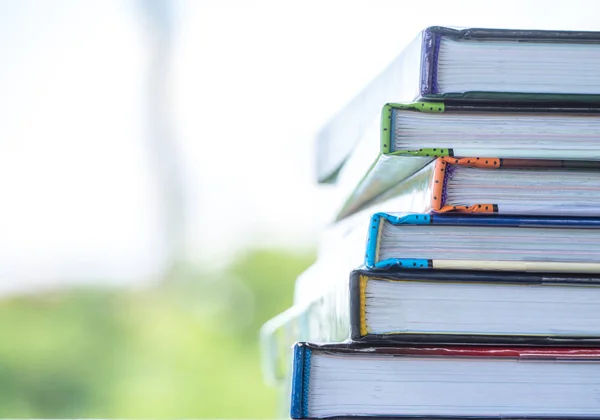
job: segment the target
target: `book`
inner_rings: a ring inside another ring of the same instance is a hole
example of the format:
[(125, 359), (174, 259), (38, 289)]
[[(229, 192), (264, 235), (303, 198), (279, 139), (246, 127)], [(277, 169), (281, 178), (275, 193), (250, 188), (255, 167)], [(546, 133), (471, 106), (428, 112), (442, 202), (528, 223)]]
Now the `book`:
[[(600, 216), (600, 162), (485, 158), (474, 157), (458, 158), (442, 157), (435, 160), (410, 177), (364, 204), (357, 196), (353, 202), (347, 202), (346, 211), (338, 216), (340, 220), (356, 212), (380, 202), (393, 198), (400, 202), (411, 200), (421, 202), (420, 206), (413, 206), (408, 210), (412, 211), (441, 213), (448, 212), (553, 216)], [(385, 209), (390, 212), (406, 209), (400, 207)]]
[(385, 213), (377, 213), (372, 217), (369, 229), (365, 262), (367, 268), (378, 269), (401, 268), (436, 269), (467, 269), (521, 271), (600, 273), (600, 218), (555, 217), (441, 214), (431, 215), (425, 214), (396, 215)]
[[(482, 271), (438, 270), (404, 270), (396, 272), (378, 272), (366, 270), (354, 270), (350, 276), (350, 338), (354, 341), (385, 344), (428, 343), (460, 344), (563, 345), (600, 345), (600, 277), (595, 275)], [(316, 336), (298, 341), (322, 341)]]
[(437, 101), (448, 99), (455, 102), (469, 102), (492, 101), (509, 105), (517, 101), (521, 103), (552, 103), (575, 104), (597, 102), (600, 98), (600, 32), (522, 30), (470, 28), (460, 30), (444, 27), (430, 27), (421, 32), (400, 54), (392, 63), (324, 126), (316, 136), (317, 180), (322, 183), (335, 182), (337, 174), (359, 140), (363, 137), (370, 122), (378, 113), (382, 103), (391, 102)]
[(408, 100), (448, 98), (465, 99), (470, 101), (483, 100), (560, 101), (597, 101), (600, 97), (600, 76), (597, 72), (600, 67), (600, 32), (492, 29), (469, 28), (460, 30), (439, 26), (425, 29), (407, 48), (414, 48), (415, 55), (406, 67), (412, 66), (412, 72), (402, 77), (410, 77), (402, 91)]
[(496, 344), (553, 346), (568, 345), (579, 346), (600, 345), (600, 279), (599, 275), (458, 270), (425, 270), (403, 269), (383, 272), (357, 268), (348, 276), (341, 273), (334, 279), (323, 277), (320, 282), (328, 285), (318, 296), (294, 305), (265, 323), (261, 331), (261, 343), (265, 372), (269, 382), (275, 382), (288, 365), (282, 361), (292, 356), (288, 351), (290, 344), (297, 341), (324, 342), (338, 342), (353, 341), (374, 344), (414, 344), (418, 343), (491, 345)]
[[(600, 161), (600, 141), (596, 141), (600, 132), (600, 108), (586, 107), (573, 108), (542, 106), (502, 106), (487, 104), (470, 105), (439, 102), (408, 104), (389, 103), (384, 106), (381, 113), (379, 138), (373, 135), (361, 141), (354, 151), (350, 160), (358, 160), (354, 155), (359, 153), (369, 154), (361, 160), (370, 163), (361, 169), (354, 165), (352, 171), (365, 174), (353, 182), (355, 186), (336, 216), (337, 221), (352, 214), (414, 174), (438, 157), (468, 157), (481, 160), (492, 159), (566, 160), (596, 162)], [(589, 164), (588, 168), (598, 167), (598, 164)], [(545, 165), (531, 162), (530, 166)]]
[(530, 418), (581, 419), (600, 418), (600, 348), (546, 348), (423, 346), (397, 347), (359, 347), (347, 344), (317, 345), (299, 342), (294, 348), (293, 376), (290, 414), (292, 418), (325, 418), (349, 416), (443, 418)]
[(561, 108), (492, 106), (486, 105), (464, 106), (430, 102), (416, 107), (412, 105), (390, 103), (385, 105), (382, 112), (381, 131), (381, 153), (386, 154), (431, 157), (449, 156), (458, 157), (476, 156), (481, 157), (578, 160), (600, 160), (600, 141), (596, 140), (600, 129), (600, 113), (598, 108)]

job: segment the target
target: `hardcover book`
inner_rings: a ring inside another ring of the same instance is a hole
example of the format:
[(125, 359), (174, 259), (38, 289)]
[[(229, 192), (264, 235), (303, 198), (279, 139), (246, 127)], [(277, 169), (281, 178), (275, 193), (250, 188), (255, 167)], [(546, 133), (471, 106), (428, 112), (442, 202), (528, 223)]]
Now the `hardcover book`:
[[(484, 271), (438, 270), (404, 270), (393, 272), (380, 272), (365, 270), (354, 270), (350, 277), (350, 327), (352, 340), (373, 343), (392, 344), (421, 343), (452, 344), (567, 345), (600, 345), (600, 277), (596, 275)], [(308, 341), (321, 341), (316, 336)]]
[(368, 208), (384, 207), (383, 202), (390, 201), (390, 206), (397, 202), (417, 201), (422, 204), (403, 208), (385, 208), (388, 212), (401, 211), (414, 211), (440, 213), (447, 212), (528, 215), (569, 216), (600, 216), (600, 161), (571, 161), (485, 158), (473, 157), (459, 158), (443, 157), (438, 158), (416, 173), (390, 189), (370, 200), (366, 199), (368, 188), (365, 184), (363, 194), (346, 203), (345, 212), (339, 214), (338, 219), (343, 219), (358, 211)]
[(320, 346), (306, 343), (298, 343), (294, 350), (291, 413), (291, 418), (327, 418), (345, 416), (444, 418), (485, 418), (502, 419), (519, 418), (596, 419), (600, 417), (600, 399), (597, 394), (600, 387), (600, 348), (545, 348), (424, 346), (394, 347), (358, 347), (346, 344)]
[(458, 214), (436, 215), (422, 214), (400, 215), (377, 213), (372, 218), (368, 236), (365, 266), (372, 269), (406, 268), (427, 269), (460, 269), (549, 272), (600, 273), (600, 218), (551, 217), (483, 215), (462, 215)]

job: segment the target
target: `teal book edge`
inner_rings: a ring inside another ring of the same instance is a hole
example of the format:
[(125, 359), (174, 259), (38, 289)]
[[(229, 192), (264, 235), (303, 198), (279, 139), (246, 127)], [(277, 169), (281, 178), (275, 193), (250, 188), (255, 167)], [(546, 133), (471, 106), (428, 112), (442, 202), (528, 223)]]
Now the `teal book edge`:
[(493, 215), (475, 215), (447, 214), (437, 215), (421, 214), (395, 215), (381, 212), (374, 214), (369, 227), (365, 258), (365, 266), (369, 269), (410, 268), (433, 268), (432, 261), (425, 259), (414, 259), (392, 258), (379, 261), (378, 256), (382, 224), (385, 220), (393, 225), (401, 225), (405, 224), (418, 225), (430, 224), (452, 226), (486, 226), (509, 227), (543, 227), (600, 229), (600, 217), (587, 217), (531, 216)]
[(293, 374), (292, 379), (291, 407), (290, 412), (290, 416), (295, 419), (305, 418), (308, 417), (308, 398), (310, 371), (311, 350), (306, 346), (299, 344), (295, 344), (294, 349)]
[(389, 259), (378, 262), (378, 250), (380, 234), (381, 234), (382, 221), (386, 220), (395, 225), (403, 224), (422, 225), (431, 223), (431, 216), (426, 214), (414, 214), (402, 216), (396, 216), (386, 213), (375, 213), (372, 217), (369, 229), (365, 260), (365, 266), (371, 269), (388, 268), (386, 267), (395, 266), (405, 268), (429, 268), (430, 262), (425, 259)]

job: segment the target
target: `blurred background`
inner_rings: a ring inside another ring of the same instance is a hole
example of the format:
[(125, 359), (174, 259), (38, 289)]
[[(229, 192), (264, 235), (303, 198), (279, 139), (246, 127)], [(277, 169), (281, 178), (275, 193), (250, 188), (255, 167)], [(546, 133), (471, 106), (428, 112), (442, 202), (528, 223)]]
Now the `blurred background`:
[(378, 73), (426, 26), (434, 25), (547, 29), (600, 30), (600, 1), (560, 1), (356, 1), (52, 0), (0, 0), (0, 417), (269, 418), (275, 411), (275, 392), (262, 383), (257, 335), (263, 322), (290, 306), (295, 278), (315, 260), (319, 238), (338, 202), (332, 187), (318, 187), (314, 182), (313, 138), (318, 129)]

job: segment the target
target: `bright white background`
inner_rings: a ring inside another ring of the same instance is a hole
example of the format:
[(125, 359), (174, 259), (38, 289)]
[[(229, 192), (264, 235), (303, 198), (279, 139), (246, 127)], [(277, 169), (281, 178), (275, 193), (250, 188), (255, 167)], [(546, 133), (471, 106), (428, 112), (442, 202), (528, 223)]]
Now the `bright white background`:
[[(234, 255), (234, 251), (252, 243), (303, 245), (315, 243), (335, 204), (330, 188), (318, 188), (313, 181), (313, 137), (318, 128), (380, 71), (424, 27), (434, 25), (552, 29), (600, 30), (600, 2), (594, 1), (344, 1), (173, 1), (166, 100), (160, 102), (172, 121), (169, 138), (176, 147), (183, 184), (182, 204), (184, 257), (196, 263), (208, 263)], [(148, 120), (149, 64), (157, 43), (149, 31), (142, 1), (0, 0), (0, 269), (0, 291), (29, 289), (61, 283), (94, 282), (129, 284), (159, 276), (169, 258), (165, 237), (165, 195), (159, 186), (165, 170), (150, 145)]]

